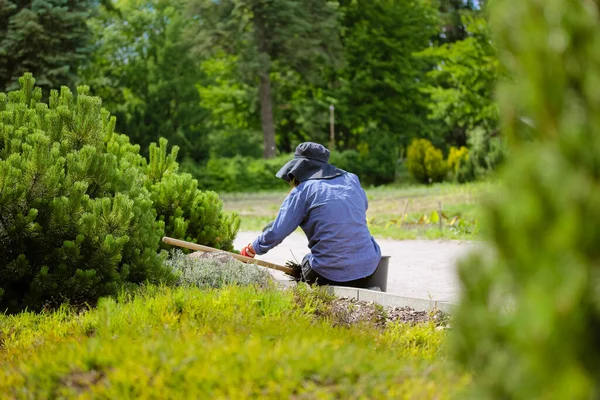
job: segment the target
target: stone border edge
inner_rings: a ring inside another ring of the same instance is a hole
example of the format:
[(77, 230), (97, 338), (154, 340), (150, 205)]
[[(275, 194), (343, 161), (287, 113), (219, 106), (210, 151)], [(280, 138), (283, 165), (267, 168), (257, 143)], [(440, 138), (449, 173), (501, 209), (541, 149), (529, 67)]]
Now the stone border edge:
[(332, 294), (338, 297), (354, 298), (359, 301), (373, 302), (381, 305), (385, 307), (409, 307), (417, 311), (422, 311), (439, 310), (449, 314), (453, 312), (456, 304), (448, 302), (427, 299), (413, 298), (389, 293), (356, 288), (333, 286), (329, 286), (328, 291)]

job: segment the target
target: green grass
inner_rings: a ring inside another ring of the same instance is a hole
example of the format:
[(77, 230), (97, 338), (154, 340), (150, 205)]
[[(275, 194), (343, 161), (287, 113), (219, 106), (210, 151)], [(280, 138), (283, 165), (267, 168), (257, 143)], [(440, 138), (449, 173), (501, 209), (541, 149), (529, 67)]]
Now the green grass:
[(305, 294), (302, 302), (296, 301), (295, 293), (249, 287), (228, 287), (220, 290), (176, 289), (149, 287), (134, 294), (125, 294), (116, 299), (103, 299), (96, 309), (78, 313), (66, 307), (42, 314), (24, 313), (14, 316), (0, 316), (0, 398), (117, 398), (122, 399), (145, 398), (211, 398), (222, 399), (263, 398), (375, 398), (436, 399), (455, 398), (468, 386), (469, 376), (460, 373), (444, 358), (445, 333), (428, 324), (413, 326), (398, 324), (380, 330), (370, 326), (334, 327), (328, 319), (317, 316), (324, 300), (311, 293)]
[[(479, 238), (479, 209), (484, 195), (493, 188), (493, 183), (484, 182), (462, 185), (445, 183), (428, 186), (422, 185), (399, 187), (388, 186), (366, 189), (369, 205), (367, 215), (371, 232), (375, 237), (401, 240), (406, 239), (448, 239), (475, 240)], [(253, 194), (222, 194), (225, 210), (238, 212), (242, 218), (241, 229), (245, 231), (260, 231), (266, 224), (274, 219), (287, 192), (262, 192)], [(441, 207), (444, 216), (442, 230), (437, 222), (427, 221)]]

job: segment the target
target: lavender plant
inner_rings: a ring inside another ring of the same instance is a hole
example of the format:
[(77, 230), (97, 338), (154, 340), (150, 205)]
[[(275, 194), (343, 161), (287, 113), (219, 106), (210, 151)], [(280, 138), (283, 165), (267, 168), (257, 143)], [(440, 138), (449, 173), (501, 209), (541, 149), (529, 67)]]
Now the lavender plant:
[(256, 285), (263, 287), (267, 286), (271, 280), (270, 274), (263, 268), (254, 265), (244, 264), (224, 254), (215, 256), (199, 257), (191, 255), (185, 255), (181, 250), (174, 250), (168, 260), (165, 262), (166, 266), (172, 270), (178, 278), (178, 285), (183, 286), (190, 286), (204, 288), (220, 288), (230, 285), (237, 285), (241, 286)]

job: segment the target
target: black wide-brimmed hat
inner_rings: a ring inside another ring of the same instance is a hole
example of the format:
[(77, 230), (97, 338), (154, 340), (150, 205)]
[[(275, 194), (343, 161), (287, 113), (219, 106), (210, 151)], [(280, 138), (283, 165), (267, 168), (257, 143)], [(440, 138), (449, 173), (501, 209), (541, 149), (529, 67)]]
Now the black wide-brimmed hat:
[(342, 175), (345, 171), (338, 168), (333, 165), (329, 164), (330, 151), (321, 144), (310, 142), (304, 142), (297, 146), (293, 159), (287, 163), (277, 172), (276, 177), (283, 179), (288, 182), (295, 178), (298, 182), (303, 182), (308, 180), (329, 179)]

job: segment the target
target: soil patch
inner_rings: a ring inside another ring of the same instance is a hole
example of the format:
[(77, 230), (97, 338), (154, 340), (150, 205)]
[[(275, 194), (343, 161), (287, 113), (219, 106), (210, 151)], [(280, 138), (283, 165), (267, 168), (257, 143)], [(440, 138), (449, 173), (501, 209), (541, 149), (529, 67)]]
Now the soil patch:
[(372, 302), (359, 301), (349, 298), (339, 298), (331, 301), (328, 314), (334, 325), (349, 326), (364, 323), (378, 327), (384, 327), (392, 323), (399, 323), (416, 324), (433, 322), (442, 329), (447, 327), (448, 319), (448, 315), (439, 310), (429, 311), (417, 311), (408, 307), (401, 307), (387, 308)]
[(80, 393), (86, 390), (90, 387), (98, 384), (105, 380), (106, 376), (104, 372), (95, 370), (89, 371), (73, 371), (69, 374), (65, 376), (61, 379), (61, 383), (66, 386), (74, 390), (78, 393)]

